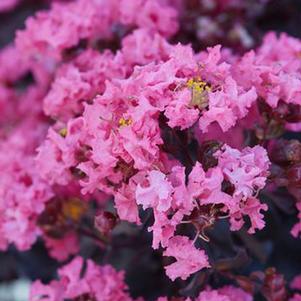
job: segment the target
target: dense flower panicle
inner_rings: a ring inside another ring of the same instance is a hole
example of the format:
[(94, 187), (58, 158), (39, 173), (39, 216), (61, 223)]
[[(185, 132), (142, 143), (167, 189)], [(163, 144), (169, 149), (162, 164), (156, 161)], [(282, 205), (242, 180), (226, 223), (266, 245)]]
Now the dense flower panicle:
[[(189, 86), (185, 87), (187, 80), (197, 73), (198, 65), (189, 47), (177, 46), (173, 47), (166, 45), (171, 51), (166, 61), (135, 68), (131, 76), (124, 79), (116, 79), (116, 72), (106, 79), (105, 89), (102, 95), (96, 97), (91, 105), (85, 105), (83, 120), (69, 120), (69, 124), (82, 123), (81, 132), (85, 132), (77, 142), (68, 134), (63, 138), (50, 129), (49, 138), (40, 149), (38, 158), (42, 171), (50, 167), (47, 177), (54, 178), (57, 183), (67, 184), (70, 179), (70, 167), (78, 167), (88, 178), (81, 181), (85, 191), (92, 192), (97, 187), (91, 181), (92, 177), (98, 184), (99, 188), (107, 191), (107, 185), (99, 183), (102, 178), (114, 177), (109, 181), (116, 182), (116, 165), (121, 159), (127, 163), (134, 162), (134, 168), (141, 169), (148, 168), (158, 160), (160, 152), (158, 146), (162, 142), (158, 125), (159, 113), (163, 111), (169, 119), (168, 125), (184, 128), (192, 126), (199, 116), (198, 109), (191, 107), (189, 108), (193, 92)], [(69, 116), (82, 111), (80, 102), (84, 99), (90, 99), (98, 88), (101, 94), (101, 87), (104, 82), (98, 75), (99, 82), (91, 83), (94, 74), (93, 65), (82, 73), (80, 81), (84, 86), (80, 89), (81, 83), (76, 85), (77, 80), (73, 78), (66, 82), (66, 77), (62, 75), (62, 80), (71, 87), (75, 84), (79, 89), (78, 93), (73, 89), (74, 94), (62, 89), (63, 85), (57, 77), (58, 83), (54, 82), (53, 88), (45, 99), (45, 105), (52, 103), (46, 107), (52, 108), (52, 115), (63, 114), (65, 120)], [(220, 77), (229, 72), (226, 62), (216, 66), (220, 59), (219, 48), (210, 50), (204, 64), (207, 78), (220, 84), (223, 80), (212, 73), (211, 78), (209, 71), (219, 70)], [(229, 110), (229, 127), (233, 126), (238, 118), (243, 118), (247, 111), (234, 107)], [(211, 93), (209, 90), (209, 110), (202, 114), (200, 120), (200, 127), (204, 128), (211, 110), (210, 105)], [(86, 148), (86, 157), (84, 162), (74, 160), (76, 152), (80, 152)], [(78, 56), (77, 61), (85, 56), (90, 57), (91, 51)], [(187, 114), (175, 114), (175, 110), (184, 110)], [(218, 92), (212, 92), (212, 99), (216, 98)], [(58, 166), (51, 170), (51, 161)], [(123, 55), (123, 49), (117, 55), (117, 59)], [(221, 125), (223, 130), (227, 130), (228, 126)], [(248, 99), (244, 104), (250, 106)], [(214, 120), (221, 122), (222, 118), (218, 118)], [(115, 80), (108, 81), (113, 75)], [(166, 57), (163, 53), (156, 56), (161, 56)], [(182, 59), (185, 58), (185, 68)], [(174, 84), (175, 88), (169, 89)], [(45, 156), (50, 156), (47, 161)], [(64, 153), (62, 159), (60, 153)], [(101, 72), (98, 66), (97, 71)], [(179, 78), (177, 74), (182, 74)]]
[(287, 103), (297, 104), (300, 105), (300, 57), (301, 44), (299, 40), (283, 34), (278, 38), (275, 33), (269, 33), (266, 36), (261, 47), (254, 51), (253, 50), (245, 54), (234, 67), (233, 72), (235, 78), (243, 87), (248, 88), (255, 87), (258, 95), (263, 98), (272, 107), (276, 107), (280, 99), (281, 100)]
[(100, 301), (109, 301), (113, 300), (120, 301), (132, 300), (128, 294), (128, 289), (124, 281), (124, 272), (118, 272), (108, 265), (104, 266), (97, 266), (92, 260), (87, 260), (87, 265), (84, 274), (81, 275), (83, 267), (84, 261), (81, 257), (76, 257), (68, 264), (59, 269), (58, 273), (59, 277), (59, 280), (54, 280), (47, 285), (42, 284), (39, 280), (32, 285), (30, 297), (29, 301), (62, 301), (66, 299), (72, 299), (86, 295), (93, 300)]
[[(76, 0), (72, 1), (48, 1), (51, 7), (27, 19), (25, 29), (17, 31), (16, 42), (0, 50), (0, 250), (6, 250), (11, 243), (21, 250), (28, 250), (41, 236), (50, 256), (61, 262), (75, 255), (72, 261), (58, 270), (59, 279), (45, 285), (38, 280), (32, 285), (30, 301), (122, 301), (133, 300), (129, 295), (123, 272), (116, 272), (112, 266), (98, 266), (93, 262), (76, 256), (80, 251), (82, 235), (87, 235), (98, 246), (111, 247), (111, 230), (119, 220), (145, 226), (152, 235), (152, 248), (161, 251), (168, 263), (164, 267), (167, 276), (173, 281), (179, 278), (185, 280), (198, 271), (214, 267), (214, 272), (220, 272), (214, 264), (215, 253), (210, 250), (211, 229), (218, 228), (220, 219), (228, 219), (227, 230), (237, 231), (245, 227), (250, 235), (265, 227), (264, 213), (269, 207), (260, 200), (260, 191), (264, 189), (269, 179), (273, 191), (273, 169), (277, 163), (282, 176), (299, 175), (299, 157), (284, 143), (275, 148), (276, 139), (286, 130), (299, 131), (301, 122), (301, 41), (283, 34), (268, 33), (259, 47), (242, 55), (220, 45), (196, 52), (203, 45), (175, 44), (182, 33), (177, 31), (189, 10), (196, 10), (191, 17), (197, 23), (195, 37), (203, 42), (215, 34), (223, 36), (225, 32), (216, 16), (235, 11), (235, 22), (225, 22), (235, 40), (248, 49), (254, 42), (237, 16), (258, 13), (249, 8), (262, 7), (268, 1), (213, 0), (199, 1), (199, 5), (180, 0)], [(215, 290), (208, 286), (194, 299), (180, 297), (180, 301), (252, 301), (254, 297), (241, 289), (229, 285)], [(301, 231), (301, 204), (298, 198), (300, 185), (298, 176), (295, 180), (282, 179), (289, 191), (296, 199), (299, 221), (292, 229), (291, 234), (297, 238)], [(114, 225), (101, 225), (101, 213), (113, 209)], [(17, 4), (17, 0), (0, 2), (0, 12), (11, 9)], [(209, 245), (208, 254), (200, 247), (199, 238)], [(300, 290), (297, 277), (291, 284), (293, 289)], [(296, 293), (289, 301), (297, 301), (301, 297)], [(266, 138), (265, 133), (270, 125), (272, 134)], [(157, 301), (166, 301), (170, 299), (163, 297)]]
[(132, 72), (135, 65), (143, 65), (152, 62), (167, 59), (171, 46), (162, 36), (147, 29), (138, 29), (125, 37), (122, 41), (122, 48), (114, 55), (111, 51), (107, 50), (100, 54), (98, 51), (89, 49), (84, 51), (73, 60), (59, 67), (56, 73), (55, 78), (49, 91), (44, 100), (44, 112), (48, 115), (66, 121), (72, 117), (83, 112), (85, 102), (91, 102), (95, 96), (103, 94), (106, 86), (106, 81), (125, 78), (128, 73)]
[[(187, 186), (185, 182), (185, 176), (184, 169), (179, 166), (174, 166), (167, 176), (158, 170), (151, 170), (146, 177), (147, 181), (137, 185), (136, 192), (136, 200), (144, 209), (152, 208), (154, 213), (154, 225), (148, 229), (153, 232), (153, 247), (157, 249), (160, 245), (166, 249), (165, 254), (172, 256), (173, 252), (168, 250), (174, 244), (177, 225), (181, 224), (184, 220), (184, 216), (189, 216), (195, 210), (199, 210), (200, 206), (221, 206), (221, 213), (227, 213), (230, 219), (231, 230), (239, 230), (245, 222), (243, 217), (247, 215), (251, 223), (249, 232), (254, 233), (256, 229), (262, 229), (265, 225), (262, 212), (267, 210), (267, 205), (261, 203), (255, 196), (265, 185), (266, 179), (268, 174), (269, 162), (266, 151), (262, 147), (244, 148), (241, 152), (225, 145), (215, 155), (218, 160), (218, 165), (205, 172), (200, 163), (196, 164), (189, 175)], [(167, 273), (172, 280), (178, 277), (185, 279), (192, 273), (201, 268), (206, 267), (205, 258), (202, 264), (197, 264), (185, 271), (183, 259), (181, 259), (182, 264), (173, 267), (183, 266), (183, 270), (167, 268)], [(233, 186), (233, 191), (231, 195), (222, 191), (223, 181), (229, 181)], [(193, 219), (187, 222), (196, 223), (201, 222)], [(197, 236), (201, 233), (202, 229), (197, 229)], [(190, 242), (190, 248), (194, 249), (193, 242)], [(208, 223), (212, 222), (208, 215)], [(189, 238), (182, 237), (183, 241)], [(206, 258), (205, 253), (202, 257)]]
[(104, 5), (102, 10), (96, 1), (77, 1), (69, 4), (54, 3), (50, 11), (38, 12), (36, 16), (29, 18), (26, 22), (26, 30), (18, 32), (16, 40), (17, 46), (30, 55), (35, 55), (38, 59), (42, 56), (58, 59), (61, 58), (63, 50), (76, 46), (82, 40), (95, 38), (95, 36), (109, 35), (109, 25), (110, 21), (109, 8)]
[(92, 50), (86, 50), (73, 61), (62, 66), (57, 70), (55, 79), (50, 90), (44, 100), (44, 110), (46, 114), (55, 117), (62, 117), (67, 120), (77, 114), (82, 113), (83, 109), (82, 102), (92, 99), (98, 94), (104, 93), (104, 83), (106, 79), (121, 77), (124, 72), (122, 69), (124, 64), (122, 60), (118, 60), (118, 56), (115, 63), (113, 55), (109, 51), (102, 54)]
[(26, 22), (26, 30), (17, 32), (16, 42), (19, 49), (36, 59), (40, 59), (44, 57), (56, 60), (61, 60), (65, 51), (77, 46), (82, 41), (86, 41), (92, 43), (100, 39), (108, 39), (112, 38), (114, 31), (114, 27), (121, 25), (135, 26), (152, 30), (157, 31), (162, 34), (168, 36), (176, 32), (177, 28), (177, 11), (170, 6), (164, 4), (164, 0), (148, 1), (134, 0), (129, 6), (127, 1), (102, 1), (92, 0), (88, 1), (78, 0), (70, 3), (54, 3), (49, 11), (38, 12), (35, 17), (30, 17)]
[(1, 233), (1, 249), (6, 250), (8, 243), (14, 243), (19, 249), (24, 250), (29, 249), (36, 239), (40, 231), (36, 223), (37, 216), (43, 211), (45, 203), (53, 196), (53, 192), (47, 183), (41, 179), (34, 162), (34, 155), (33, 151), (36, 144), (43, 136), (45, 129), (39, 125), (36, 124), (37, 120), (21, 124), (19, 127), (9, 134), (9, 138), (4, 140), (0, 141), (0, 189)]
[(190, 57), (191, 59), (186, 68), (191, 65), (190, 70), (191, 77), (186, 79), (187, 83), (187, 89), (177, 89), (176, 98), (167, 105), (166, 112), (166, 116), (170, 119), (169, 124), (171, 127), (179, 126), (183, 129), (191, 126), (199, 119), (199, 127), (203, 132), (207, 132), (210, 124), (217, 122), (223, 131), (225, 132), (235, 125), (238, 120), (244, 118), (247, 114), (249, 109), (256, 99), (257, 95), (253, 87), (247, 90), (237, 84), (231, 75), (230, 65), (223, 60), (220, 47), (216, 46), (207, 50), (194, 58), (190, 55), (187, 50), (180, 52), (178, 50), (178, 57)]

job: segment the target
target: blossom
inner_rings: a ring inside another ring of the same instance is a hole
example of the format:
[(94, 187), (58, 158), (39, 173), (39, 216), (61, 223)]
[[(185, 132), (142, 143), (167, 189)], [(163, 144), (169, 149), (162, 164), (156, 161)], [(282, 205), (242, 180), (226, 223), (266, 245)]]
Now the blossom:
[[(70, 3), (53, 3), (50, 10), (38, 12), (35, 16), (27, 19), (25, 30), (17, 32), (16, 43), (18, 47), (29, 56), (39, 59), (46, 56), (51, 64), (62, 59), (67, 50), (77, 46), (80, 42), (87, 41), (93, 41), (99, 39), (107, 39), (112, 37), (114, 25), (119, 22), (124, 25), (136, 26), (156, 31), (167, 36), (173, 34), (177, 28), (177, 15), (176, 10), (164, 4), (164, 0), (148, 1), (144, 3), (140, 0), (135, 0), (130, 7), (126, 1), (101, 1), (91, 0), (87, 2), (82, 0), (78, 0)], [(138, 8), (139, 14), (136, 13)]]
[(59, 59), (62, 55), (63, 50), (76, 46), (80, 40), (89, 39), (96, 36), (107, 35), (109, 28), (109, 12), (107, 8), (100, 11), (96, 1), (76, 1), (68, 4), (62, 3), (54, 3), (49, 11), (38, 12), (35, 17), (28, 18), (26, 22), (26, 30), (17, 32), (16, 45), (24, 50), (28, 55), (47, 56), (51, 58)]
[(122, 186), (114, 195), (115, 208), (116, 208), (119, 217), (123, 220), (124, 220), (135, 223), (140, 224), (140, 220), (138, 211), (138, 207), (135, 198), (135, 190), (136, 186), (133, 185), (132, 180), (129, 185), (122, 185)]
[(234, 186), (233, 198), (239, 201), (236, 205), (228, 207), (230, 214), (231, 230), (239, 230), (243, 224), (242, 215), (246, 215), (250, 218), (251, 224), (249, 231), (250, 233), (254, 233), (256, 228), (261, 230), (265, 224), (263, 220), (263, 215), (259, 212), (262, 210), (266, 211), (268, 209), (266, 204), (261, 204), (254, 196), (260, 189), (264, 188), (268, 174), (269, 164), (270, 164), (266, 150), (259, 146), (244, 149), (240, 152), (231, 148), (228, 146), (224, 146), (222, 151), (217, 152), (218, 160), (218, 166), (222, 169), (225, 179), (230, 181)]
[(171, 199), (172, 185), (166, 180), (166, 176), (162, 173), (154, 170), (149, 173), (148, 177), (149, 185), (148, 187), (141, 187), (139, 183), (136, 190), (136, 198), (138, 204), (142, 204), (144, 209), (151, 207), (159, 211), (166, 211), (170, 208), (171, 204)]
[[(195, 19), (196, 32), (187, 29), (197, 40), (226, 35), (220, 19), (225, 9), (240, 15), (250, 11), (248, 1), (198, 1), (202, 14), (192, 2), (193, 13), (182, 0), (75, 0), (71, 1), (53, 1), (48, 9), (38, 12), (26, 20), (25, 28), (17, 31), (15, 42), (0, 50), (0, 250), (6, 250), (12, 243), (19, 251), (29, 250), (40, 236), (50, 256), (59, 261), (66, 261), (72, 255), (75, 259), (58, 270), (58, 279), (43, 285), (38, 279), (32, 287), (30, 300), (58, 301), (82, 299), (124, 301), (131, 300), (124, 279), (124, 272), (117, 272), (111, 265), (99, 266), (90, 259), (86, 261), (77, 255), (84, 235), (101, 239), (91, 228), (98, 210), (114, 209), (114, 221), (126, 221), (151, 232), (153, 249), (160, 249), (171, 263), (165, 266), (166, 275), (173, 281), (178, 278), (185, 280), (191, 275), (209, 267), (219, 253), (205, 251), (215, 247), (209, 228), (218, 227), (220, 219), (228, 219), (224, 226), (228, 231), (239, 231), (247, 222), (249, 235), (265, 227), (264, 212), (268, 210), (268, 205), (260, 200), (260, 192), (266, 187), (271, 167), (268, 154), (276, 136), (286, 130), (298, 130), (300, 126), (301, 85), (300, 40), (283, 34), (268, 33), (259, 47), (241, 55), (220, 45), (205, 49), (203, 45), (175, 43), (183, 38), (183, 27), (190, 26), (186, 20), (186, 14)], [(238, 287), (228, 286), (214, 290), (207, 286), (194, 301), (252, 301), (252, 296)], [(226, 24), (230, 34), (247, 49), (254, 43), (241, 20), (234, 23)], [(12, 9), (19, 1), (5, 1), (0, 4), (0, 12)], [(271, 126), (274, 136), (268, 138), (257, 133)], [(290, 232), (296, 237), (300, 234), (301, 224), (299, 221)], [(300, 220), (301, 207), (299, 200), (296, 204)], [(298, 277), (291, 286), (298, 289)], [(282, 166), (282, 172), (287, 176), (286, 166)], [(75, 199), (75, 206), (67, 206)], [(292, 300), (300, 298), (297, 293)]]
[(124, 282), (124, 275), (122, 272), (118, 272), (108, 265), (104, 266), (97, 266), (92, 260), (87, 260), (87, 267), (83, 276), (80, 275), (83, 267), (84, 261), (81, 257), (75, 257), (71, 262), (59, 269), (58, 273), (59, 277), (59, 280), (53, 280), (47, 286), (38, 281), (34, 282), (31, 288), (30, 301), (44, 300), (51, 301), (61, 301), (72, 298), (80, 297), (86, 295), (98, 301), (107, 301), (112, 300), (121, 301), (132, 300), (127, 292), (127, 287)]
[[(285, 102), (288, 103), (300, 104), (300, 80), (299, 76), (300, 64), (298, 57), (301, 47), (300, 41), (285, 34), (281, 34), (278, 39), (275, 33), (268, 33), (265, 37), (263, 43), (255, 53), (253, 50), (246, 54), (234, 65), (233, 72), (235, 79), (246, 88), (252, 86), (256, 88), (257, 94), (263, 98), (271, 107), (275, 108), (277, 105), (280, 99)], [(283, 51), (284, 47), (288, 51)]]
[(147, 229), (152, 232), (153, 237), (153, 241), (152, 246), (154, 249), (158, 249), (161, 244), (163, 247), (167, 247), (169, 243), (169, 240), (174, 236), (176, 229), (176, 227), (179, 222), (178, 218), (177, 217), (170, 219), (162, 212), (154, 210), (154, 221), (153, 225)]
[(209, 106), (208, 111), (205, 112), (199, 120), (199, 125), (201, 130), (205, 132), (207, 131), (207, 127), (213, 122), (217, 122), (220, 126), (223, 131), (225, 132), (230, 128), (234, 126), (237, 120), (237, 119), (241, 119), (247, 115), (248, 111), (257, 98), (256, 89), (252, 87), (249, 91), (243, 91), (237, 84), (235, 80), (231, 77), (227, 77), (225, 80), (225, 84), (222, 90), (210, 93), (208, 93), (208, 102)]
[(298, 275), (294, 277), (290, 284), (291, 288), (298, 290), (301, 290), (301, 275)]
[(196, 301), (204, 301), (206, 300), (211, 301), (236, 301), (234, 300), (243, 301), (252, 301), (253, 299), (251, 295), (239, 288), (232, 286), (225, 286), (217, 290), (213, 290), (209, 289), (202, 291), (199, 295), (195, 300)]
[(38, 154), (36, 158), (37, 164), (40, 169), (40, 175), (45, 179), (47, 179), (50, 184), (57, 183), (64, 185), (71, 181), (72, 177), (71, 175), (70, 168), (77, 165), (76, 155), (75, 151), (80, 148), (80, 139), (82, 134), (81, 129), (83, 126), (83, 119), (76, 119), (69, 122), (68, 126), (66, 130), (66, 136), (61, 134), (50, 127), (48, 134), (48, 139), (45, 140), (44, 143), (39, 146), (38, 150)]
[(198, 250), (194, 247), (192, 242), (187, 237), (181, 236), (175, 236), (169, 240), (167, 249), (163, 253), (164, 256), (173, 256), (177, 261), (165, 267), (167, 275), (173, 280), (179, 277), (184, 280), (188, 278), (191, 274), (203, 268), (209, 267), (208, 259), (203, 250)]
[(295, 237), (297, 238), (300, 234), (301, 232), (301, 202), (298, 202), (296, 206), (298, 211), (298, 215), (299, 221), (297, 224), (295, 224), (291, 231), (291, 234)]
[(79, 250), (79, 244), (78, 239), (75, 233), (70, 232), (65, 235), (62, 239), (54, 239), (50, 237), (44, 236), (43, 238), (45, 242), (45, 244), (48, 249), (51, 256), (59, 261), (63, 261), (67, 259), (71, 255), (77, 254)]
[(252, 148), (247, 147), (240, 152), (237, 150), (233, 149), (228, 146), (224, 146), (222, 152), (217, 154), (219, 163), (219, 165), (222, 169), (224, 174), (229, 181), (235, 186), (234, 196), (242, 196), (244, 197), (251, 196), (254, 191), (262, 189), (265, 185), (268, 174), (269, 165), (269, 161), (266, 150), (260, 146), (256, 146)]
[(205, 292), (201, 292), (199, 296), (197, 297), (196, 301), (208, 301), (206, 300), (211, 301), (231, 301), (231, 300), (228, 296), (221, 294), (216, 291), (203, 291)]
[(93, 99), (95, 95), (104, 93), (105, 79), (122, 77), (124, 72), (122, 67), (123, 63), (122, 61), (114, 61), (114, 56), (108, 51), (102, 54), (92, 50), (86, 50), (73, 61), (62, 66), (58, 69), (50, 90), (44, 100), (44, 110), (46, 114), (56, 117), (60, 117), (68, 120), (71, 117), (82, 112), (84, 108), (82, 102)]
[(53, 192), (51, 188), (40, 176), (34, 161), (34, 157), (32, 149), (44, 132), (43, 127), (38, 126), (33, 122), (24, 122), (12, 131), (9, 139), (0, 141), (0, 199), (1, 197), (0, 208), (1, 216), (0, 227), (2, 234), (1, 249), (6, 250), (8, 243), (13, 243), (21, 250), (28, 250), (35, 241), (39, 235), (40, 231), (37, 225), (37, 218), (44, 208), (46, 202), (53, 196)]

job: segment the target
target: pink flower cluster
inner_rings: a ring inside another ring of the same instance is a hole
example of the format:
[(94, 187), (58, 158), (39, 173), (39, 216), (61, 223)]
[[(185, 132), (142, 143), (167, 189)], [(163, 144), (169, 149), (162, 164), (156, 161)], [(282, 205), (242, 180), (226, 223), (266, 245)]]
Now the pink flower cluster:
[(84, 265), (84, 260), (80, 257), (75, 257), (70, 263), (59, 269), (58, 273), (59, 277), (59, 280), (53, 280), (50, 284), (46, 285), (42, 284), (39, 280), (33, 283), (29, 300), (34, 301), (38, 300), (43, 301), (62, 301), (68, 299), (73, 300), (77, 298), (81, 298), (84, 300), (107, 301), (128, 301), (133, 300), (128, 293), (128, 289), (124, 281), (124, 272), (118, 272), (108, 265), (104, 266), (97, 266), (92, 260), (87, 260), (85, 268)]
[[(150, 209), (155, 221), (148, 229), (152, 233), (154, 249), (163, 248), (163, 256), (173, 258), (173, 262), (165, 267), (166, 273), (172, 281), (179, 278), (184, 280), (201, 269), (210, 268), (213, 262), (197, 242), (201, 239), (210, 244), (206, 231), (221, 219), (228, 219), (230, 231), (237, 231), (246, 226), (250, 235), (265, 227), (264, 213), (269, 207), (259, 199), (260, 191), (265, 187), (269, 175), (270, 161), (264, 145), (247, 146), (243, 139), (243, 134), (256, 126), (261, 135), (266, 135), (265, 118), (258, 106), (262, 103), (273, 110), (280, 106), (301, 105), (301, 41), (283, 34), (279, 38), (273, 33), (268, 34), (260, 47), (241, 56), (236, 55), (218, 45), (196, 54), (190, 45), (172, 44), (168, 39), (176, 33), (179, 25), (178, 14), (182, 1), (154, 0), (78, 0), (68, 2), (54, 3), (50, 10), (40, 12), (26, 21), (26, 28), (17, 32), (15, 43), (3, 49), (0, 54), (0, 250), (6, 250), (11, 243), (21, 250), (28, 250), (41, 235), (51, 256), (61, 261), (78, 252), (78, 232), (61, 221), (78, 222), (77, 211), (68, 210), (67, 203), (77, 197), (86, 205), (95, 200), (103, 206), (112, 198), (119, 219), (141, 225), (141, 211)], [(45, 285), (38, 281), (33, 284), (30, 300), (57, 301), (82, 297), (97, 301), (114, 300), (131, 300), (121, 274), (109, 266), (99, 267), (89, 260), (83, 277), (83, 258), (78, 257), (58, 271), (59, 279)], [(184, 151), (177, 157), (167, 137), (181, 131), (196, 138), (200, 146), (207, 144), (216, 146), (204, 161)], [(252, 301), (252, 296), (240, 289), (229, 286), (218, 290), (206, 289), (194, 301)], [(284, 127), (296, 130), (300, 128), (299, 120), (287, 118)], [(194, 232), (186, 235), (178, 229), (187, 224), (193, 226)], [(56, 236), (48, 229), (58, 224), (63, 235)], [(45, 221), (45, 211), (60, 218)], [(299, 222), (291, 231), (297, 237), (301, 227)], [(58, 208), (57, 204), (61, 204), (65, 215), (53, 212)], [(239, 1), (218, 1), (230, 5)], [(297, 207), (301, 213), (300, 201)], [(292, 300), (299, 300), (298, 294)]]
[(89, 44), (93, 44), (95, 40), (104, 39), (110, 39), (114, 34), (118, 34), (117, 30), (119, 26), (123, 27), (120, 32), (127, 31), (127, 28), (136, 27), (144, 28), (157, 31), (165, 36), (169, 36), (177, 31), (177, 12), (164, 0), (147, 1), (135, 0), (128, 4), (128, 1), (103, 1), (92, 0), (86, 1), (81, 0), (69, 3), (54, 3), (50, 11), (40, 12), (34, 17), (29, 18), (26, 22), (26, 30), (17, 32), (16, 42), (17, 46), (22, 49), (23, 53), (32, 56), (36, 59), (51, 58), (58, 60), (62, 59), (64, 51), (77, 46), (78, 43), (85, 40)]
[[(157, 170), (152, 170), (147, 174), (147, 184), (138, 184), (136, 191), (136, 197), (137, 203), (142, 205), (144, 209), (149, 208), (153, 209), (155, 219), (154, 224), (150, 229), (153, 233), (153, 248), (161, 246), (167, 248), (163, 255), (174, 257), (177, 261), (166, 268), (167, 275), (173, 280), (180, 276), (184, 280), (191, 274), (205, 267), (209, 267), (208, 259), (203, 251), (195, 249), (194, 242), (183, 236), (174, 236), (178, 225), (182, 223), (191, 223), (196, 225), (197, 232), (196, 237), (202, 233), (202, 222), (213, 223), (217, 218), (214, 207), (219, 207), (215, 210), (229, 215), (232, 230), (239, 230), (244, 223), (243, 216), (249, 216), (251, 223), (250, 233), (254, 233), (256, 229), (262, 229), (264, 225), (263, 216), (260, 210), (267, 210), (267, 206), (261, 204), (254, 194), (265, 186), (267, 171), (269, 164), (268, 158), (264, 149), (258, 146), (252, 149), (247, 147), (241, 152), (224, 145), (218, 156), (218, 165), (205, 172), (199, 162), (194, 166), (188, 177), (187, 186), (185, 182), (185, 168), (175, 165), (167, 175)], [(234, 186), (231, 194), (222, 191), (222, 185), (224, 181), (228, 181)], [(213, 209), (208, 212), (203, 212), (202, 206), (209, 206)], [(197, 212), (198, 216), (193, 215)]]
[[(68, 264), (58, 270), (59, 279), (51, 281), (48, 285), (44, 284), (39, 280), (33, 283), (30, 295), (30, 301), (62, 301), (68, 299), (74, 300), (117, 301), (129, 301), (133, 300), (128, 293), (128, 288), (124, 282), (124, 272), (118, 272), (108, 265), (104, 266), (97, 266), (92, 260), (87, 260), (84, 268), (84, 260), (80, 257), (76, 257)], [(218, 290), (213, 290), (209, 288), (201, 293), (194, 301), (232, 301), (236, 300), (241, 301), (252, 301), (253, 297), (241, 289), (231, 286), (226, 286)], [(167, 297), (160, 297), (156, 301), (168, 301)], [(192, 301), (188, 297), (185, 301)], [(144, 301), (140, 298), (135, 301)]]

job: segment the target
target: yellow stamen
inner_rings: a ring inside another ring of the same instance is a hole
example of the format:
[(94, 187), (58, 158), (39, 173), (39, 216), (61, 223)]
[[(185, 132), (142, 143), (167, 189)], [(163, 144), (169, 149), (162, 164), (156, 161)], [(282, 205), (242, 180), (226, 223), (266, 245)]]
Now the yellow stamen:
[(59, 133), (64, 139), (66, 137), (67, 133), (67, 128), (62, 128), (59, 132)]
[(200, 77), (198, 77), (194, 79), (192, 78), (187, 81), (187, 87), (196, 90), (198, 92), (211, 91), (211, 87), (204, 81), (202, 81)]
[(132, 119), (130, 118), (127, 119), (123, 117), (122, 116), (119, 120), (118, 125), (119, 123), (119, 127), (121, 127), (128, 126), (132, 124)]
[(192, 90), (192, 94), (191, 105), (195, 107), (196, 105), (200, 110), (206, 108), (208, 104), (208, 100), (207, 93), (211, 91), (211, 87), (204, 81), (202, 81), (200, 77), (196, 77), (198, 78), (192, 78), (187, 81), (187, 87), (191, 89)]

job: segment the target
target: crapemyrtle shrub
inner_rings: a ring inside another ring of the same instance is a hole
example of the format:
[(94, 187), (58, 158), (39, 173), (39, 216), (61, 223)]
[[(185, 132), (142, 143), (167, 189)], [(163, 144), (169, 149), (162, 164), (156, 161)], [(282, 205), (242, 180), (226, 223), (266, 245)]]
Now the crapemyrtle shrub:
[[(292, 1), (273, 5), (275, 1), (209, 0), (129, 0), (15, 1), (2, 0), (0, 10), (5, 26), (0, 35), (0, 230), (1, 261), (7, 261), (6, 268), (0, 274), (0, 281), (7, 281), (25, 276), (32, 280), (29, 301), (125, 301), (129, 300), (184, 301), (301, 301), (301, 243), (301, 144), (299, 134), (301, 127), (301, 41), (295, 31), (281, 32), (295, 22), (298, 5)], [(287, 16), (287, 25), (272, 20), (282, 14)]]

